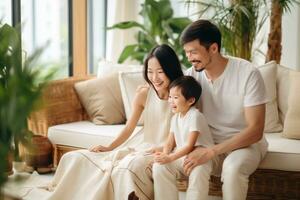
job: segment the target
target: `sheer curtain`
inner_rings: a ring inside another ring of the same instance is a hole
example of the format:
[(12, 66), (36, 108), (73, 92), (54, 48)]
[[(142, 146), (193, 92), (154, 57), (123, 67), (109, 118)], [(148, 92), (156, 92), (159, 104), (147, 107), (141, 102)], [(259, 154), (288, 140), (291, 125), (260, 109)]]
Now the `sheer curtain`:
[[(138, 13), (141, 8), (140, 4), (141, 0), (135, 0), (123, 1), (117, 0), (108, 0), (107, 3), (107, 26), (109, 27), (116, 23), (132, 20), (137, 21), (142, 21), (139, 17)], [(137, 31), (137, 28), (127, 29), (123, 30), (119, 29), (107, 30), (106, 47), (106, 60), (115, 63), (117, 63), (119, 56), (126, 45), (135, 43), (136, 39), (135, 38), (135, 34)], [(132, 61), (126, 60), (125, 63), (135, 63)]]

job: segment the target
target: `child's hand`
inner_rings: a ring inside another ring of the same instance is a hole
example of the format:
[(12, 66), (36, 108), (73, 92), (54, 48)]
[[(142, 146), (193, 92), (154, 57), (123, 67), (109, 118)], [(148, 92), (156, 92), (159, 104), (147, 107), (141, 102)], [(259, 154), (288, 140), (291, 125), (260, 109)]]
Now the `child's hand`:
[(89, 151), (94, 152), (105, 152), (113, 150), (112, 148), (103, 146), (101, 145), (97, 145), (99, 146), (96, 146), (89, 148)]
[(170, 162), (172, 162), (172, 161), (171, 157), (167, 154), (162, 152), (156, 152), (154, 155), (154, 161), (160, 164), (166, 164)]

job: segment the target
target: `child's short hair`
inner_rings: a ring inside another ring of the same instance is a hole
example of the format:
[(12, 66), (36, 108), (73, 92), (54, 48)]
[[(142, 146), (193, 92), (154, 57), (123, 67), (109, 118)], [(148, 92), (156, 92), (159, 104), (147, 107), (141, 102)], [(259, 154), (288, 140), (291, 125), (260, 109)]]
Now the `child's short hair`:
[(194, 77), (190, 76), (182, 76), (172, 81), (169, 87), (169, 91), (172, 88), (177, 87), (182, 90), (181, 91), (181, 92), (185, 99), (188, 100), (191, 98), (195, 98), (195, 101), (193, 105), (192, 103), (192, 106), (196, 104), (200, 97), (202, 92), (202, 88), (200, 84), (196, 81)]

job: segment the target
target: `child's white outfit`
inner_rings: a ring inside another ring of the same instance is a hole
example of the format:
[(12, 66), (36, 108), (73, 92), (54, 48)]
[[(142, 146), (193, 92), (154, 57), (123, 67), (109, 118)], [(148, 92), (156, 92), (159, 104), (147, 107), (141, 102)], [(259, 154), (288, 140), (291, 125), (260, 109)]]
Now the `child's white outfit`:
[(200, 112), (195, 107), (191, 107), (185, 115), (185, 116), (181, 117), (179, 113), (177, 113), (172, 117), (171, 122), (170, 132), (175, 134), (174, 135), (176, 143), (176, 148), (180, 148), (186, 145), (187, 143), (189, 134), (193, 131), (199, 131), (200, 135), (197, 139), (195, 146), (199, 146), (208, 147), (214, 145), (213, 141), (208, 124), (204, 115)]
[[(194, 146), (199, 146), (208, 147), (214, 145), (210, 130), (208, 125), (206, 119), (202, 113), (198, 111), (195, 107), (191, 107), (187, 113), (182, 118), (178, 112), (172, 118), (171, 123), (170, 132), (174, 134), (176, 144), (176, 148), (181, 148), (188, 142), (188, 138), (189, 134), (193, 131), (199, 131), (200, 133)], [(195, 167), (192, 171), (189, 177), (189, 185), (187, 191), (187, 200), (204, 196), (205, 197), (208, 190), (209, 184), (202, 180), (206, 176), (210, 176), (212, 169), (212, 160), (202, 165)], [(176, 177), (169, 177), (171, 182), (176, 182), (176, 179), (183, 176), (183, 161), (184, 157), (183, 157), (170, 163), (161, 165), (162, 164), (154, 163), (153, 168), (153, 177), (157, 174), (161, 174), (162, 171), (171, 171), (171, 173), (177, 174)], [(159, 194), (164, 191), (164, 186), (160, 185), (154, 183), (154, 187), (155, 199), (159, 200), (160, 198)]]

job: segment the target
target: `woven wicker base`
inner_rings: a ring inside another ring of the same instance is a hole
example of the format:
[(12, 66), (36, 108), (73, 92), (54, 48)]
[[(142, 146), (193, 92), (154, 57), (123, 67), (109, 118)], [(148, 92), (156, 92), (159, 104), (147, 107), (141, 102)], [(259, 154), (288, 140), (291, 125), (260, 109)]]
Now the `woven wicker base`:
[(54, 145), (54, 167), (57, 167), (60, 160), (63, 155), (68, 152), (78, 150), (83, 148), (81, 148), (68, 146), (62, 145)]
[[(290, 199), (296, 200), (300, 200), (300, 172), (294, 172), (275, 170), (257, 169), (254, 174), (250, 176), (249, 181), (249, 185), (247, 199), (250, 200), (292, 200)], [(213, 196), (222, 196), (222, 189), (221, 191), (222, 184), (219, 177), (211, 176), (209, 194)], [(187, 180), (181, 179), (177, 181), (177, 186), (180, 191), (186, 191), (188, 185)]]

